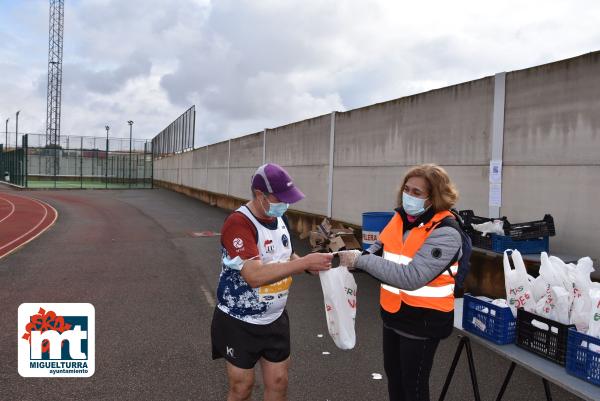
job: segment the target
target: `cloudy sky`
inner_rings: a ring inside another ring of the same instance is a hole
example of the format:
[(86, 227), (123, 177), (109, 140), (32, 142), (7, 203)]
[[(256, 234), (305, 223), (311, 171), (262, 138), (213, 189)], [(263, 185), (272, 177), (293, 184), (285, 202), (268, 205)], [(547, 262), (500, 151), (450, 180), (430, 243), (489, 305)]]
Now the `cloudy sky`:
[[(512, 70), (520, 69), (600, 50), (600, 1), (451, 1), (337, 0), (65, 0), (65, 27), (63, 73), (62, 135), (103, 136), (105, 124), (111, 125), (111, 136), (128, 136), (127, 119), (135, 120), (134, 137), (151, 138), (191, 105), (197, 105), (196, 146), (208, 144), (338, 110), (342, 111)], [(0, 119), (3, 132), (5, 119), (10, 117), (9, 131), (14, 130), (14, 112), (20, 109), (19, 131), (45, 133), (48, 35), (48, 0), (0, 0)]]

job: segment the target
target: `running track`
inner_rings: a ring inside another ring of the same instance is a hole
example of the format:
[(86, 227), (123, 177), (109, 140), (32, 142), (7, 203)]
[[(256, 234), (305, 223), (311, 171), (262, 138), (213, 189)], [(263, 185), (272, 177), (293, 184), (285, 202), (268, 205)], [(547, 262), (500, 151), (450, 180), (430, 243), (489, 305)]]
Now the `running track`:
[(36, 238), (53, 225), (57, 218), (57, 212), (53, 207), (42, 201), (24, 196), (0, 191), (0, 259), (16, 250)]

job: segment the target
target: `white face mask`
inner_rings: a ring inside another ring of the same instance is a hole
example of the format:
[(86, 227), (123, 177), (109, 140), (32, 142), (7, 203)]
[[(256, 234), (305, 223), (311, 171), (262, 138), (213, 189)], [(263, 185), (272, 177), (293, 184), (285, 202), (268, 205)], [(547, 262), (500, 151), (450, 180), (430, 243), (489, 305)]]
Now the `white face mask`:
[(403, 208), (406, 213), (411, 216), (418, 216), (425, 211), (425, 201), (429, 198), (423, 198), (425, 199), (415, 197), (410, 195), (403, 191), (402, 199), (403, 204)]

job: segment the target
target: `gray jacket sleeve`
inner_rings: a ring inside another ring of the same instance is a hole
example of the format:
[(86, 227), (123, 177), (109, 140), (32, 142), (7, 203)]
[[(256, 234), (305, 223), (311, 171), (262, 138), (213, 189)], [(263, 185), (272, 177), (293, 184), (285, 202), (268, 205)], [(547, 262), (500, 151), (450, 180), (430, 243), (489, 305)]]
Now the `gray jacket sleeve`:
[(382, 282), (398, 288), (411, 291), (423, 287), (447, 268), (454, 257), (461, 247), (462, 243), (461, 235), (454, 228), (446, 226), (438, 228), (433, 231), (408, 265), (401, 265), (374, 255), (364, 255), (359, 257), (355, 267), (367, 272)]

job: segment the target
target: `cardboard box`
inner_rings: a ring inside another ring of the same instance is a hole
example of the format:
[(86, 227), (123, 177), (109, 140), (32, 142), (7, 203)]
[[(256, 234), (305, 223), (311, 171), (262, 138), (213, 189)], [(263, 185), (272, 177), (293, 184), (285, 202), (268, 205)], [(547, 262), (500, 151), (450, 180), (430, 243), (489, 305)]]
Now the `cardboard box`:
[(332, 227), (328, 219), (326, 218), (324, 218), (322, 222), (319, 224), (318, 229), (321, 233), (327, 237), (328, 237), (331, 235), (331, 231)]
[(323, 246), (323, 247), (327, 245), (329, 241), (328, 237), (326, 236), (322, 233), (318, 231), (311, 231), (309, 237), (309, 241), (312, 247)]
[(332, 238), (329, 244), (329, 250), (332, 252), (336, 252), (345, 248), (346, 245), (344, 241), (340, 236), (337, 236)]
[(350, 234), (354, 234), (354, 230), (350, 228), (335, 228), (331, 229), (331, 234), (334, 235)]
[(309, 235), (309, 240), (313, 250), (313, 252), (336, 252), (340, 250), (361, 249), (361, 245), (354, 235), (354, 230), (351, 228), (347, 228), (338, 223), (336, 224), (336, 228), (333, 228), (329, 220), (326, 217)]
[(360, 243), (359, 243), (354, 235), (355, 234), (343, 234), (339, 236), (343, 241), (345, 245), (346, 250), (355, 249), (362, 249), (362, 247)]

